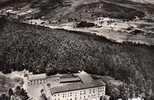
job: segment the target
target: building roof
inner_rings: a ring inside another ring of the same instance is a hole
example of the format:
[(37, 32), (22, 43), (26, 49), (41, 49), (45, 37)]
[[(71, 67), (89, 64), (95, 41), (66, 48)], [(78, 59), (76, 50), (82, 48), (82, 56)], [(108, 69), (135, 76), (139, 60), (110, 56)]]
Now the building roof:
[(46, 74), (37, 74), (35, 75), (29, 75), (29, 80), (35, 80), (42, 79), (46, 79)]
[(68, 78), (61, 78), (60, 81), (62, 83), (74, 82), (78, 82), (81, 81), (79, 77), (72, 77)]
[(82, 80), (80, 79), (79, 76), (72, 74), (62, 74), (64, 75), (60, 76), (60, 82), (63, 83), (74, 82), (78, 82)]
[(93, 82), (94, 80), (91, 76), (91, 75), (84, 71), (81, 71), (81, 72), (77, 74), (81, 80), (84, 84)]
[(74, 83), (61, 86), (59, 86), (51, 88), (51, 90), (50, 90), (52, 95), (56, 93), (66, 92), (70, 91), (79, 90), (90, 88), (98, 87), (106, 85), (105, 84), (105, 83), (99, 80), (95, 80), (95, 81), (88, 83), (85, 84), (81, 82), (78, 82)]

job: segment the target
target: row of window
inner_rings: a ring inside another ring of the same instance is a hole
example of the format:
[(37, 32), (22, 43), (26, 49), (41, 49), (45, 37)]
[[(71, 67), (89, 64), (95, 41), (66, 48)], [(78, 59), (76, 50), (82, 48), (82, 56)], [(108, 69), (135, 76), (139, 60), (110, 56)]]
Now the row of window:
[[(99, 96), (95, 94), (94, 95), (82, 96), (76, 97), (78, 96), (70, 98), (69, 96), (69, 98), (65, 98), (65, 100), (79, 100), (84, 99), (85, 100), (92, 96)], [(64, 99), (56, 98), (53, 100), (62, 100)]]
[(29, 87), (31, 85), (39, 84), (42, 84), (48, 82), (45, 80), (32, 80), (29, 82), (28, 83)]
[(89, 89), (77, 91), (68, 92), (64, 93), (55, 94), (54, 97), (60, 97), (58, 96), (65, 98), (74, 96), (78, 96), (89, 95), (94, 95), (98, 93), (102, 93), (105, 92), (104, 88), (91, 88)]

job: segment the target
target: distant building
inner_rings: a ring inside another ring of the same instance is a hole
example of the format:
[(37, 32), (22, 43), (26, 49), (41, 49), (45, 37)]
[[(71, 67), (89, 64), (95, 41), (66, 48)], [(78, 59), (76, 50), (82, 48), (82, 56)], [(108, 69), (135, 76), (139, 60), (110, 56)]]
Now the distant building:
[(37, 100), (40, 95), (41, 95), (40, 91), (43, 89), (48, 99), (49, 100), (101, 100), (102, 97), (105, 96), (105, 83), (100, 80), (95, 80), (87, 73), (83, 71), (82, 72), (73, 74), (58, 74), (51, 76), (46, 76), (46, 74), (31, 75), (27, 75), (25, 82), (26, 87), (25, 87), (28, 92), (29, 95), (35, 100)]
[(28, 76), (28, 81), (29, 79), (28, 86), (39, 84), (43, 84), (46, 83), (46, 74), (39, 74), (37, 75), (32, 75)]
[(2, 16), (6, 16), (8, 18), (13, 20), (17, 20), (22, 21), (26, 19), (32, 19), (36, 17), (40, 11), (39, 9), (27, 9), (21, 10), (23, 9), (15, 10), (14, 9), (10, 7), (10, 8), (1, 9), (0, 11), (0, 15)]
[(26, 20), (25, 23), (33, 24), (43, 26), (47, 24), (50, 24), (48, 23), (50, 22), (39, 19), (32, 19), (30, 20)]

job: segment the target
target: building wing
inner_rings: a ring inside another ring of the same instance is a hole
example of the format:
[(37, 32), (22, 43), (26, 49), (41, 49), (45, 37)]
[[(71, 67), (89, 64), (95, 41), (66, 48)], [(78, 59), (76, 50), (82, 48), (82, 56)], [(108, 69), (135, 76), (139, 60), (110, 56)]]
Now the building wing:
[(82, 71), (76, 75), (78, 75), (78, 76), (84, 84), (90, 83), (94, 81), (94, 80), (87, 72), (83, 71)]
[(61, 86), (59, 86), (51, 88), (51, 90), (50, 90), (52, 95), (56, 93), (66, 92), (71, 91), (79, 90), (91, 88), (104, 86), (105, 84), (105, 83), (99, 80), (96, 81), (95, 79), (95, 81), (88, 83), (85, 84), (81, 82), (79, 83), (74, 83)]
[(35, 80), (42, 79), (46, 79), (46, 74), (38, 74), (34, 75), (30, 75), (28, 76), (29, 80)]

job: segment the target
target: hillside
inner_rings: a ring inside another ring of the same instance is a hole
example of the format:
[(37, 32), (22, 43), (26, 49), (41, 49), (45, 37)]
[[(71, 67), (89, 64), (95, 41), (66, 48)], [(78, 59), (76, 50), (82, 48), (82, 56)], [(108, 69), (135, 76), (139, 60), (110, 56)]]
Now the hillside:
[[(130, 82), (133, 80), (138, 86), (146, 88), (143, 84), (143, 80), (151, 80), (152, 78), (154, 84), (153, 70), (154, 60), (154, 46), (149, 47), (144, 45), (139, 45), (130, 43), (120, 44), (112, 42), (102, 37), (97, 36), (93, 35), (88, 35), (88, 33), (60, 30), (54, 30), (37, 26), (29, 25), (5, 21), (1, 24), (0, 43), (0, 70), (6, 73), (12, 70), (21, 70), (25, 68), (36, 73), (40, 73), (45, 72), (49, 74), (53, 74), (58, 72), (61, 73), (72, 72), (76, 72), (80, 70), (84, 70), (90, 73), (104, 75), (108, 75), (120, 80), (127, 81), (125, 82)], [(149, 87), (145, 89), (149, 92)]]
[(152, 0), (40, 0), (1, 0), (0, 3), (0, 8), (3, 8), (12, 7), (17, 10), (22, 9), (29, 9), (36, 8), (40, 9), (40, 12), (37, 14), (37, 18), (41, 18), (42, 17), (48, 20), (52, 21), (53, 19), (59, 22), (73, 21), (90, 20), (95, 20), (95, 18), (104, 16), (115, 18), (123, 19), (128, 20), (135, 18), (135, 16), (137, 16), (141, 18), (145, 16), (153, 16), (154, 5)]
[[(143, 9), (150, 13), (148, 10), (151, 9), (145, 4), (135, 3), (127, 0), (122, 1), (118, 0), (77, 0), (41, 0), (43, 1), (38, 0), (9, 0), (7, 1), (2, 3), (2, 7), (4, 8), (9, 6), (10, 7), (14, 7), (14, 9), (19, 9), (24, 8), (28, 9), (33, 8), (39, 8), (40, 10), (40, 11), (37, 17), (41, 18), (42, 16), (48, 20), (52, 21), (53, 19), (58, 21), (60, 22), (73, 21), (90, 20), (94, 20), (98, 17), (102, 16), (106, 17), (105, 16), (114, 18), (118, 18), (127, 20), (135, 18), (135, 16), (142, 17), (144, 17), (145, 16), (144, 11), (140, 9), (141, 6), (145, 8)], [(135, 5), (136, 4), (136, 7)], [(152, 5), (151, 6), (152, 8)]]

